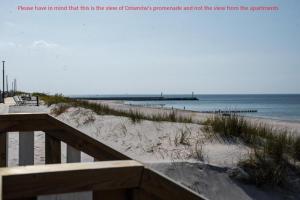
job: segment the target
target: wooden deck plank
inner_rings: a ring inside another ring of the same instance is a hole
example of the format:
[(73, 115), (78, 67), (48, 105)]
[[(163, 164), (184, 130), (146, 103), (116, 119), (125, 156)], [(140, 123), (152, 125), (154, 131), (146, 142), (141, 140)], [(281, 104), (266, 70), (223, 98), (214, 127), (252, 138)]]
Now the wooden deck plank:
[(0, 176), (3, 176), (3, 195), (5, 199), (24, 198), (41, 195), (50, 194), (54, 194), (94, 190), (98, 191), (103, 190), (134, 188), (138, 187), (141, 179), (143, 169), (143, 165), (135, 161), (129, 160), (131, 161), (108, 161), (92, 163), (52, 164), (54, 165), (29, 166), (23, 167), (1, 168), (0, 171)]

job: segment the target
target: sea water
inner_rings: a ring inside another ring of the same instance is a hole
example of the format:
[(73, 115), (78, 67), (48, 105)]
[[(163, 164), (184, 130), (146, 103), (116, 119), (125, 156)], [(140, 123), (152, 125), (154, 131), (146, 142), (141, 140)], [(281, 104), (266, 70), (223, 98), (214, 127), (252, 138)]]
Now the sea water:
[[(241, 115), (266, 118), (282, 120), (287, 121), (293, 121), (300, 122), (300, 94), (285, 94), (281, 95), (278, 94), (274, 95), (193, 95), (199, 99), (198, 101), (135, 101), (125, 102), (131, 104), (135, 104), (147, 106), (158, 107), (162, 107), (182, 109), (206, 112), (206, 111), (229, 110), (257, 110), (257, 112), (249, 113), (239, 113)], [(187, 97), (192, 95), (163, 95), (170, 97), (178, 96), (182, 97), (185, 96)]]

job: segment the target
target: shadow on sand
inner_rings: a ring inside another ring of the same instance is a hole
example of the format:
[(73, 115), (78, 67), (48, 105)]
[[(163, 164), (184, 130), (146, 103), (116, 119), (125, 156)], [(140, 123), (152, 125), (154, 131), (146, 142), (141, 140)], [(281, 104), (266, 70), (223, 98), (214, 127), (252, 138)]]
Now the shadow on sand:
[(174, 180), (186, 186), (203, 195), (209, 199), (236, 200), (246, 199), (261, 200), (297, 199), (300, 199), (300, 195), (299, 192), (291, 192), (286, 189), (276, 188), (259, 188), (254, 185), (248, 184), (243, 183), (239, 181), (236, 181), (230, 178), (227, 172), (227, 168), (218, 167), (205, 164), (201, 163), (179, 162), (175, 162), (173, 163), (148, 163), (147, 165), (153, 169), (158, 171), (168, 176)]

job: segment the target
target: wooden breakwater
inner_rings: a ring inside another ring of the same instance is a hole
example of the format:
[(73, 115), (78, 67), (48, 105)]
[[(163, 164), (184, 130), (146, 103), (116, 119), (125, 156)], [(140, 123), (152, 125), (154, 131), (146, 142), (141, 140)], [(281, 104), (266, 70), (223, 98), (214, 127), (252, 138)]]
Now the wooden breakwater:
[(136, 96), (132, 97), (128, 96), (120, 97), (122, 96), (111, 96), (109, 97), (72, 97), (70, 98), (81, 100), (111, 100), (130, 101), (188, 101), (186, 100), (195, 101), (199, 99), (195, 97), (173, 97), (155, 96)]
[(254, 109), (250, 109), (248, 110), (222, 110), (206, 111), (200, 111), (203, 113), (214, 113), (219, 114), (217, 113), (224, 114), (239, 113), (254, 113), (259, 111)]

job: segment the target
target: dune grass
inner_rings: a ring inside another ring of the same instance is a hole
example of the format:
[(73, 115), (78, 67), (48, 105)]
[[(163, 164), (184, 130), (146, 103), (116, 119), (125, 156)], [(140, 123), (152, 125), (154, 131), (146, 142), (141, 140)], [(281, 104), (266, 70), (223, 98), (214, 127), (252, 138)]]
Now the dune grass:
[(300, 160), (300, 137), (297, 137), (294, 141), (292, 149), (293, 156), (296, 160)]
[(67, 110), (70, 106), (69, 104), (61, 103), (57, 104), (51, 111), (51, 114), (55, 114), (53, 115), (57, 116), (67, 111)]
[[(68, 105), (71, 107), (81, 107), (83, 108), (92, 110), (94, 112), (99, 115), (110, 115), (126, 117), (131, 118), (132, 122), (137, 123), (141, 121), (141, 120), (160, 121), (174, 122), (185, 123), (193, 123), (193, 121), (191, 117), (187, 117), (179, 115), (176, 111), (173, 110), (173, 111), (162, 113), (153, 114), (149, 115), (142, 113), (137, 110), (129, 109), (131, 110), (122, 110), (114, 109), (105, 104), (97, 103), (69, 98), (62, 95), (57, 94), (55, 95), (49, 95), (41, 93), (34, 93), (33, 95), (39, 96), (45, 103), (48, 107), (49, 106), (56, 104), (58, 105), (63, 103)], [(62, 112), (59, 109), (57, 113)]]
[(246, 144), (250, 146), (253, 150), (249, 158), (240, 161), (239, 166), (246, 170), (249, 174), (251, 178), (251, 181), (258, 185), (268, 184), (275, 185), (281, 185), (285, 180), (287, 172), (291, 169), (291, 160), (295, 162), (300, 160), (300, 138), (293, 136), (293, 134), (286, 130), (278, 130), (264, 124), (252, 124), (240, 116), (234, 115), (227, 116), (215, 115), (214, 117), (210, 118), (205, 121), (205, 131), (218, 134), (225, 139), (240, 139)]

